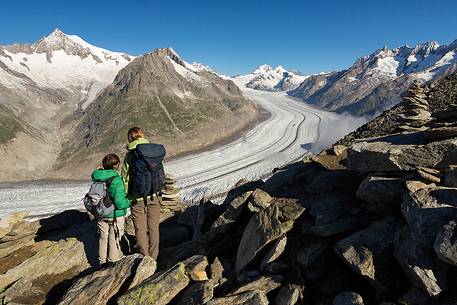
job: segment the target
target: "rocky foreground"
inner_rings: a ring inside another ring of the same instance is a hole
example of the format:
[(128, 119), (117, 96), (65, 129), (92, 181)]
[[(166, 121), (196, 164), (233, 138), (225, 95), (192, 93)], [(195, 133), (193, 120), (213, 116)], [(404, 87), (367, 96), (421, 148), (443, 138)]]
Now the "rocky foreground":
[[(347, 145), (336, 145), (316, 156), (307, 157), (301, 162), (279, 170), (268, 181), (240, 181), (221, 206), (207, 201), (194, 207), (170, 203), (163, 206), (161, 218), (161, 250), (157, 262), (137, 254), (128, 255), (114, 266), (98, 270), (95, 266), (97, 243), (95, 224), (86, 213), (70, 211), (40, 221), (26, 222), (21, 214), (13, 215), (0, 222), (0, 299), (3, 304), (220, 304), (280, 305), (307, 304), (337, 305), (388, 304), (428, 305), (457, 303), (457, 107), (450, 102), (438, 110), (432, 110), (428, 89), (412, 87), (395, 115), (396, 125), (383, 135), (363, 139), (355, 133), (348, 138)], [(124, 245), (125, 253), (132, 253), (133, 229), (129, 220)]]

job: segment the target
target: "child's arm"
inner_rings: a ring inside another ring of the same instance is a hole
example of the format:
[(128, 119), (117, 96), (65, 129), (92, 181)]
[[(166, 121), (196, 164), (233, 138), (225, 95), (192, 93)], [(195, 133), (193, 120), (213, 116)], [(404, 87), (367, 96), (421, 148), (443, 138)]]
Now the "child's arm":
[(111, 184), (111, 187), (114, 193), (112, 197), (113, 197), (115, 207), (119, 210), (126, 209), (130, 207), (130, 201), (126, 196), (124, 185), (122, 178), (118, 176), (118, 177), (114, 178), (114, 179)]

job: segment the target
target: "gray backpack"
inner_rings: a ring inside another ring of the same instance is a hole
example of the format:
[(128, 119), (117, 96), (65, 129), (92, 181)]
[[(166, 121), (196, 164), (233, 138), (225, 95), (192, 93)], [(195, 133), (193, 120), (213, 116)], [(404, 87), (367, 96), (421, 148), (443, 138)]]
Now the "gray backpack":
[(88, 193), (85, 196), (83, 200), (86, 209), (98, 219), (102, 219), (108, 215), (114, 212), (115, 207), (111, 198), (109, 195), (108, 190), (112, 182), (116, 176), (110, 178), (104, 182), (93, 182)]

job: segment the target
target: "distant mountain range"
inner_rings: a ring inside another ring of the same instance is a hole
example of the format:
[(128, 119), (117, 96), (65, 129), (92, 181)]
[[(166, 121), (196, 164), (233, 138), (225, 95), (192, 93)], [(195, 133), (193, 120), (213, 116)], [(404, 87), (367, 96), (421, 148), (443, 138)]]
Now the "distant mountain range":
[(300, 98), (309, 103), (337, 112), (349, 112), (356, 115), (372, 115), (389, 108), (400, 101), (400, 96), (413, 82), (424, 83), (448, 75), (457, 70), (457, 40), (450, 44), (441, 46), (434, 42), (419, 44), (413, 47), (405, 46), (393, 49), (382, 48), (369, 55), (359, 58), (351, 67), (346, 70), (310, 76), (297, 88), (289, 92), (290, 95)]
[(57, 29), (49, 35), (32, 44), (17, 44), (0, 47), (0, 155), (5, 165), (0, 174), (0, 180), (31, 179), (51, 177), (86, 178), (89, 171), (100, 162), (100, 156), (108, 151), (122, 153), (127, 129), (133, 125), (138, 124), (147, 130), (149, 136), (168, 145), (170, 155), (208, 145), (241, 129), (255, 121), (258, 113), (251, 103), (245, 100), (237, 86), (230, 80), (223, 79), (203, 65), (191, 65), (182, 60), (172, 49), (159, 49), (139, 57), (98, 48), (73, 35), (68, 35)]
[(172, 154), (195, 149), (213, 143), (222, 137), (228, 136), (256, 121), (259, 113), (251, 103), (244, 99), (239, 87), (270, 91), (283, 91), (306, 102), (329, 110), (357, 115), (373, 115), (398, 103), (403, 92), (413, 82), (424, 83), (447, 75), (457, 70), (457, 41), (440, 47), (435, 41), (413, 47), (405, 46), (393, 49), (382, 48), (369, 55), (360, 58), (346, 70), (310, 75), (306, 75), (277, 66), (262, 65), (251, 73), (232, 77), (217, 74), (212, 68), (199, 63), (189, 64), (170, 48), (157, 50), (138, 57), (123, 53), (109, 51), (92, 45), (75, 35), (68, 35), (57, 29), (33, 44), (16, 44), (0, 47), (0, 156), (6, 165), (0, 173), (0, 180), (29, 179), (48, 177), (70, 177), (71, 167), (77, 165), (81, 178), (97, 162), (101, 154), (109, 150), (121, 153), (126, 131), (132, 124), (139, 124), (149, 131), (149, 136), (166, 144)]

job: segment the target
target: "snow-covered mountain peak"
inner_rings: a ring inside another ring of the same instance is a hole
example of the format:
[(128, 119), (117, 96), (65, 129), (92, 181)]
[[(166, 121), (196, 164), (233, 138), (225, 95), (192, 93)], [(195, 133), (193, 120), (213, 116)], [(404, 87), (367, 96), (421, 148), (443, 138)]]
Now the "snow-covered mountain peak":
[(259, 74), (268, 73), (272, 71), (273, 71), (273, 69), (270, 65), (264, 64), (260, 66), (251, 73), (252, 74)]
[(31, 44), (15, 44), (7, 46), (0, 46), (0, 84), (12, 88), (23, 89), (23, 85), (27, 84), (44, 88), (65, 89), (82, 102), (83, 107), (92, 101), (100, 90), (111, 83), (118, 72), (135, 58), (125, 53), (114, 52), (94, 46), (78, 36), (66, 34), (59, 29), (55, 29), (52, 33)]
[(268, 91), (286, 91), (294, 89), (300, 85), (307, 77), (291, 71), (286, 70), (283, 66), (279, 65), (274, 68), (269, 65), (265, 64), (260, 66), (251, 73), (247, 75), (243, 75), (234, 77), (233, 79), (238, 85), (243, 86), (254, 89)]

